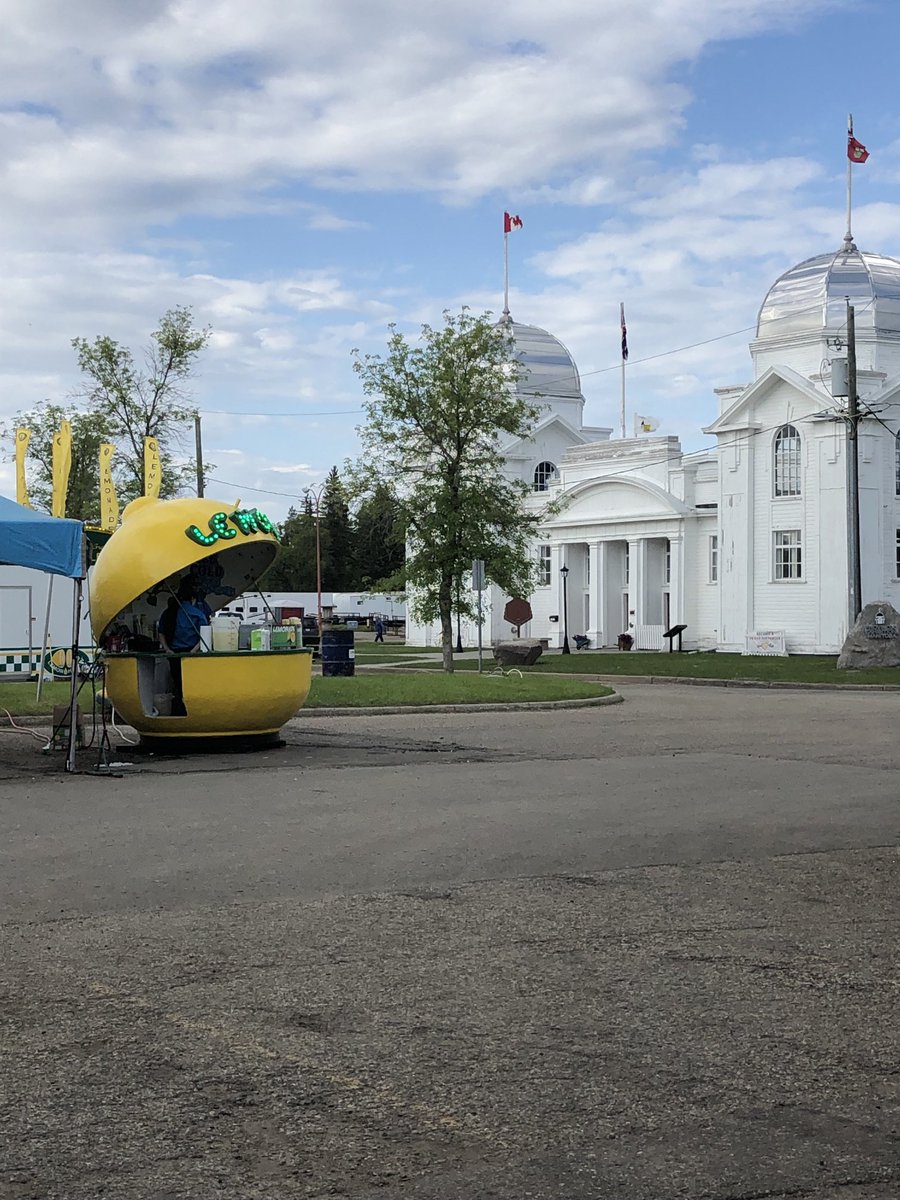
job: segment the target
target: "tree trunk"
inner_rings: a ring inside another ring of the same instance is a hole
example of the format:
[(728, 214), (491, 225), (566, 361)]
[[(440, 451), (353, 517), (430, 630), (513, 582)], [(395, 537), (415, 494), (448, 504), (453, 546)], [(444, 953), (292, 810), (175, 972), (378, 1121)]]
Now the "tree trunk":
[(443, 671), (452, 673), (454, 669), (453, 650), (452, 595), (452, 577), (445, 577), (441, 582), (439, 590), (439, 608), (442, 636)]

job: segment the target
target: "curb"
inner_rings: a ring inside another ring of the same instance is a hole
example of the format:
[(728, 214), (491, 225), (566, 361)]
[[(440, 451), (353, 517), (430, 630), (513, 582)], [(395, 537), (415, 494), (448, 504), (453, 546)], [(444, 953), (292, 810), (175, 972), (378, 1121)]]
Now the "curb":
[(308, 717), (367, 716), (440, 713), (525, 711), (604, 706), (624, 702), (624, 697), (617, 693), (613, 695), (556, 701), (508, 702), (489, 704), (465, 704), (403, 705), (372, 707), (316, 708), (303, 708), (288, 724), (303, 720)]
[(660, 676), (592, 675), (571, 675), (567, 678), (593, 679), (604, 683), (667, 684), (730, 688), (748, 688), (782, 690), (853, 692), (900, 692), (900, 685), (884, 684), (862, 684), (808, 683), (784, 681), (764, 681), (737, 679), (703, 679), (692, 677)]

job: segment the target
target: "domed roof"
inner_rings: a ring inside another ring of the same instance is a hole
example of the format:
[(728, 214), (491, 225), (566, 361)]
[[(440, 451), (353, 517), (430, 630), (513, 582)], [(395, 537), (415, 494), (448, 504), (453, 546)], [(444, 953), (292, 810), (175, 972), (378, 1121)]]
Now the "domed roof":
[(859, 251), (852, 241), (845, 240), (844, 246), (838, 251), (805, 260), (781, 275), (770, 289), (760, 309), (757, 326), (757, 337), (783, 337), (801, 333), (812, 333), (828, 328), (841, 328), (846, 322), (846, 299), (854, 305), (856, 326), (900, 331), (900, 261), (881, 255)]
[(508, 320), (504, 323), (515, 341), (515, 357), (527, 372), (519, 387), (520, 392), (541, 397), (554, 397), (582, 399), (579, 374), (572, 356), (563, 343), (542, 328)]

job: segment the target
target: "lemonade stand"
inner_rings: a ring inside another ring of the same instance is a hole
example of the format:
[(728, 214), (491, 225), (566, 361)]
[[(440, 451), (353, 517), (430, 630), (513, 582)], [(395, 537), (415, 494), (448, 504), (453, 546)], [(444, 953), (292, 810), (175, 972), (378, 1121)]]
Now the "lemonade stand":
[[(310, 687), (312, 651), (289, 645), (271, 649), (237, 649), (236, 638), (213, 614), (256, 584), (278, 554), (278, 533), (272, 522), (261, 512), (198, 497), (162, 501), (142, 496), (125, 508), (122, 524), (101, 550), (90, 579), (90, 616), (94, 635), (105, 656), (107, 693), (118, 714), (141, 734), (142, 742), (175, 744), (186, 739), (236, 739), (271, 740), (304, 703)], [(187, 577), (197, 585), (218, 626), (215, 639), (210, 628), (198, 629), (199, 653), (167, 654), (159, 646), (156, 633), (160, 619)]]

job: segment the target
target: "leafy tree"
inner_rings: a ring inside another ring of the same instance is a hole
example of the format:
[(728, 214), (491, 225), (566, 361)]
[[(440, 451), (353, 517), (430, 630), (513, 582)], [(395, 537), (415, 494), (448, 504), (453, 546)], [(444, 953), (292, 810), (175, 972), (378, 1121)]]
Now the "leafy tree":
[(180, 466), (175, 462), (185, 434), (185, 426), (194, 419), (195, 411), (187, 402), (187, 385), (198, 357), (208, 341), (211, 331), (194, 327), (191, 309), (180, 305), (164, 313), (144, 352), (144, 368), (137, 366), (131, 351), (108, 336), (97, 336), (92, 343), (81, 337), (72, 340), (80, 369), (86, 377), (85, 393), (92, 412), (105, 423), (120, 448), (115, 460), (121, 501), (126, 502), (143, 493), (143, 475), (144, 437), (158, 438), (162, 470), (160, 496), (171, 497), (192, 480), (197, 466), (190, 461)]
[(465, 309), (457, 316), (445, 312), (443, 329), (423, 326), (420, 342), (414, 346), (394, 329), (385, 357), (354, 353), (354, 365), (367, 396), (365, 424), (359, 430), (364, 451), (354, 473), (359, 483), (372, 491), (380, 484), (391, 492), (410, 541), (406, 570), (414, 612), (423, 620), (441, 619), (444, 670), (453, 671), (453, 609), (458, 587), (464, 612), (474, 616), (469, 590), (461, 585), (474, 557), (485, 560), (487, 575), (510, 595), (530, 595), (535, 575), (528, 545), (542, 518), (525, 510), (526, 483), (507, 478), (499, 437), (528, 437), (541, 409), (517, 391), (520, 370), (513, 356), (514, 347), (504, 326), (493, 324), (488, 313), (476, 318)]
[(72, 461), (66, 503), (65, 516), (97, 524), (100, 514), (99, 471), (99, 447), (111, 437), (107, 423), (95, 413), (80, 411), (45, 399), (29, 411), (17, 414), (12, 425), (4, 428), (4, 435), (12, 435), (15, 426), (24, 426), (31, 431), (27, 467), (29, 498), (35, 508), (50, 512), (52, 492), (52, 453), (53, 439), (65, 419), (70, 420), (72, 432)]
[(328, 476), (322, 489), (320, 499), (320, 532), (322, 543), (323, 569), (323, 583), (331, 591), (346, 591), (352, 587), (355, 577), (355, 533), (351, 519), (347, 492), (340, 478), (337, 467), (333, 467)]
[(287, 517), (281, 527), (281, 554), (259, 584), (264, 590), (283, 591), (316, 591), (316, 553), (315, 520), (311, 496), (307, 494), (301, 511), (291, 508)]
[(355, 586), (378, 592), (397, 590), (403, 586), (406, 532), (396, 499), (391, 491), (385, 484), (377, 482), (371, 494), (360, 502), (356, 514), (356, 534), (357, 574)]

